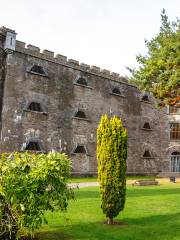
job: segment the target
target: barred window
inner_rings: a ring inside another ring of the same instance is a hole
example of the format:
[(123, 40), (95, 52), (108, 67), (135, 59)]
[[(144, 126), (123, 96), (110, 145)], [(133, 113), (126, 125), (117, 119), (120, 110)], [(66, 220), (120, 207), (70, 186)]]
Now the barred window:
[(33, 65), (33, 66), (30, 70), (31, 72), (40, 74), (45, 75), (46, 75), (44, 70), (42, 66), (37, 65)]
[(80, 118), (86, 119), (86, 115), (82, 110), (78, 110), (75, 115), (75, 117)]
[(149, 102), (150, 100), (149, 101), (149, 96), (146, 94), (145, 93), (142, 97), (142, 101), (144, 101)]
[(31, 111), (42, 112), (43, 112), (42, 108), (40, 103), (35, 102), (31, 102), (28, 107), (27, 109)]
[(80, 77), (77, 81), (78, 84), (86, 86), (88, 85), (86, 79), (82, 77)]
[(143, 129), (147, 130), (151, 130), (151, 126), (150, 126), (149, 122), (145, 122), (143, 126)]
[(170, 126), (170, 139), (173, 140), (180, 140), (180, 123), (171, 123)]
[(77, 153), (86, 154), (86, 150), (84, 145), (79, 145), (75, 148), (74, 153)]
[(30, 141), (25, 148), (25, 151), (41, 151), (41, 149), (39, 143), (36, 141)]
[(119, 89), (120, 88), (115, 87), (114, 89), (113, 87), (112, 93), (116, 94), (121, 95), (121, 93)]
[(173, 106), (169, 106), (169, 113), (172, 114), (180, 114), (180, 107)]
[(150, 154), (149, 150), (145, 150), (144, 155), (143, 153), (143, 158), (152, 158), (151, 153)]

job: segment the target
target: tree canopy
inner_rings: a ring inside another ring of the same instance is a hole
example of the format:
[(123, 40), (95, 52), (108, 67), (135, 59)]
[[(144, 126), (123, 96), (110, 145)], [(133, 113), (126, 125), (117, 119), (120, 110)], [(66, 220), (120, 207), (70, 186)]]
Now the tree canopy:
[(137, 61), (139, 64), (139, 69), (129, 69), (133, 76), (130, 79), (131, 82), (136, 84), (141, 90), (145, 91), (152, 92), (156, 98), (161, 100), (163, 104), (167, 104), (179, 106), (180, 98), (180, 22), (178, 19), (174, 22), (170, 22), (165, 10), (163, 10), (161, 16), (161, 25), (159, 33), (155, 37), (149, 41), (145, 40), (145, 44), (148, 49), (147, 55), (143, 56), (140, 54), (136, 56)]

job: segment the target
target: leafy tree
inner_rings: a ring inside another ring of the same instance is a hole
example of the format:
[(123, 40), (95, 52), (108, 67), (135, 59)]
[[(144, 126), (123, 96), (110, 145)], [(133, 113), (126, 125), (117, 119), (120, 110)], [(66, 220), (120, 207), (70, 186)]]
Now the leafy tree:
[(100, 184), (100, 188), (101, 198), (102, 202), (101, 207), (108, 220), (107, 223), (109, 224), (113, 224), (113, 218), (117, 216), (119, 212), (123, 210), (125, 202), (126, 184), (126, 169), (127, 147), (127, 134), (125, 129), (123, 128), (121, 120), (116, 116), (109, 120), (107, 115), (101, 116), (101, 120), (97, 130), (97, 148), (98, 170), (98, 176)]
[(168, 104), (172, 105), (180, 103), (180, 22), (177, 18), (177, 22), (170, 22), (164, 10), (163, 9), (161, 16), (162, 25), (159, 32), (152, 40), (148, 41), (146, 39), (145, 43), (148, 50), (147, 55), (143, 56), (141, 55), (135, 56), (139, 64), (140, 65), (138, 69), (129, 69), (132, 74), (131, 81), (137, 85), (142, 90), (148, 91), (153, 93), (155, 97), (162, 101), (163, 105)]
[(25, 152), (27, 153), (15, 153), (11, 154), (5, 153), (1, 155), (0, 164), (0, 239), (7, 240), (11, 239), (14, 240), (23, 235), (32, 235), (35, 229), (39, 228), (42, 224), (47, 222), (44, 216), (45, 211), (50, 210), (50, 211), (59, 210), (66, 210), (69, 198), (73, 198), (73, 192), (67, 185), (67, 181), (70, 174), (70, 161), (66, 155), (58, 153), (38, 154), (32, 154)]

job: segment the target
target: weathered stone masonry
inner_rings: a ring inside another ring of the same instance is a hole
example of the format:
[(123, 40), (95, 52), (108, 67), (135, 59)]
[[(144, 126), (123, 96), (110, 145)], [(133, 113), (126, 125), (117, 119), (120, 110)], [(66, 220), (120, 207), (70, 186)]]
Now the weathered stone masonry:
[(22, 151), (26, 150), (41, 151), (49, 151), (53, 150), (67, 153), (71, 157), (73, 164), (73, 172), (77, 174), (94, 174), (97, 172), (96, 149), (96, 131), (101, 115), (106, 113), (110, 116), (116, 115), (120, 116), (128, 131), (129, 140), (128, 145), (128, 158), (127, 165), (128, 173), (139, 174), (154, 174), (170, 172), (169, 145), (168, 119), (166, 110), (159, 111), (154, 106), (154, 100), (151, 95), (141, 93), (132, 85), (128, 84), (127, 80), (116, 73), (112, 73), (107, 70), (102, 70), (98, 67), (85, 64), (79, 64), (79, 62), (58, 54), (55, 58), (52, 51), (45, 50), (41, 53), (39, 48), (31, 45), (25, 47), (25, 43), (16, 40), (16, 33), (8, 28), (0, 28), (0, 102), (1, 132), (0, 151)]

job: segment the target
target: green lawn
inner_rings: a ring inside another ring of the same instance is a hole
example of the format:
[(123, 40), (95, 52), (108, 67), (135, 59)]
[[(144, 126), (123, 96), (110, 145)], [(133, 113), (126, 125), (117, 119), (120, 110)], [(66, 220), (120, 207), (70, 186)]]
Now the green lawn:
[(124, 223), (122, 226), (109, 226), (104, 224), (103, 222), (105, 218), (101, 211), (99, 192), (97, 187), (92, 187), (76, 190), (76, 201), (72, 201), (69, 206), (67, 214), (63, 214), (59, 212), (55, 213), (48, 213), (47, 216), (49, 223), (49, 225), (42, 228), (37, 235), (39, 240), (71, 240), (122, 240), (180, 240), (180, 184), (168, 184), (159, 186), (137, 187), (128, 186), (127, 195), (127, 199), (125, 209), (116, 219)]
[(69, 182), (74, 183), (89, 182), (97, 182), (98, 181), (96, 177), (83, 177), (81, 178), (71, 178), (70, 177)]
[[(96, 182), (98, 181), (96, 177), (84, 177), (80, 178), (70, 178), (70, 180), (68, 180), (72, 183), (76, 183), (87, 182)], [(143, 179), (153, 179), (158, 177), (150, 176), (127, 176), (127, 180), (135, 180), (140, 179), (138, 180)]]

